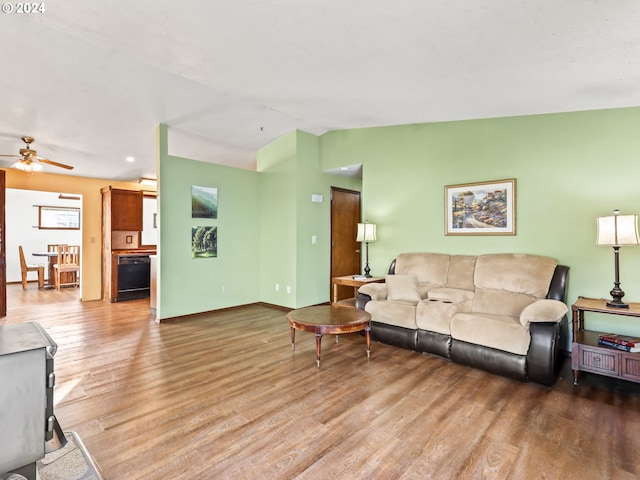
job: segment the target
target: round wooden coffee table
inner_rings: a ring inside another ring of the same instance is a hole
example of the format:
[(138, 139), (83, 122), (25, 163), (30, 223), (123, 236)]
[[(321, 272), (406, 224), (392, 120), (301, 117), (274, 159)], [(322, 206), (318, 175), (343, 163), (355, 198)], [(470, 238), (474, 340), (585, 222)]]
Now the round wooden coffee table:
[(337, 343), (339, 334), (351, 333), (365, 330), (367, 358), (370, 358), (370, 329), (371, 317), (369, 313), (353, 308), (338, 307), (325, 305), (301, 308), (291, 311), (287, 315), (291, 330), (291, 342), (292, 350), (295, 350), (295, 331), (299, 330), (314, 333), (316, 338), (316, 347), (317, 367), (320, 367), (321, 342), (323, 334), (335, 334)]

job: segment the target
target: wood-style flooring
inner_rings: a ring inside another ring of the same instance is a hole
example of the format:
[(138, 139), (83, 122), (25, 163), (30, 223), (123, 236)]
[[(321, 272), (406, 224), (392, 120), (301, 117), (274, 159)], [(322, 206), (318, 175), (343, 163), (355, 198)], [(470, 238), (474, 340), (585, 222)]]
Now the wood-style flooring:
[(166, 479), (632, 479), (640, 478), (640, 386), (582, 373), (580, 386), (573, 387), (569, 363), (554, 388), (514, 381), (429, 356), (373, 342), (370, 361), (366, 358), (364, 338), (358, 334), (342, 335), (338, 344), (332, 336), (324, 336), (321, 369), (316, 368), (314, 335), (298, 332), (295, 351), (291, 350), (286, 312), (266, 306), (251, 306), (160, 324), (153, 322), (146, 300), (119, 303), (79, 302), (77, 290), (38, 291), (32, 283), (26, 292), (18, 285), (8, 285), (8, 316), (0, 324), (38, 321), (60, 345), (54, 361), (57, 380), (55, 392), (56, 414), (63, 429), (77, 431), (107, 480)]

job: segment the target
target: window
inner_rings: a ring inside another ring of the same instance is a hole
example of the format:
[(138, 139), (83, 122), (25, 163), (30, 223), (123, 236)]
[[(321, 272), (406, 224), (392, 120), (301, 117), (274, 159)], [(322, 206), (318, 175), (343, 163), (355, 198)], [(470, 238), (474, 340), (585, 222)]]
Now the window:
[(64, 207), (60, 207), (38, 206), (38, 229), (57, 229), (80, 230), (80, 208)]

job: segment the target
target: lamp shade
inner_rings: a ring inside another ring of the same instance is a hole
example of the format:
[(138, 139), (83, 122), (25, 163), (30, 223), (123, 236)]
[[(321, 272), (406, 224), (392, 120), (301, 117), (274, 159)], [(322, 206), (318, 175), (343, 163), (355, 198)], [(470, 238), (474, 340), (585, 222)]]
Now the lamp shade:
[(358, 223), (357, 234), (356, 242), (371, 242), (376, 241), (376, 225), (368, 223)]
[(614, 216), (597, 217), (597, 238), (596, 245), (601, 246), (624, 246), (639, 245), (640, 241), (637, 223), (638, 219), (638, 215), (619, 215), (614, 212)]

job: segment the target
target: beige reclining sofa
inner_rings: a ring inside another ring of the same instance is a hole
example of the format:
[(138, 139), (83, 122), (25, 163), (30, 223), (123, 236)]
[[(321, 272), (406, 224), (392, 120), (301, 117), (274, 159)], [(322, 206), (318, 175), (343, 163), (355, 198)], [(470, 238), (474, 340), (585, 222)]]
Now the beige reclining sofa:
[(568, 267), (560, 265), (550, 257), (525, 254), (490, 254), (475, 256), (434, 253), (402, 253), (392, 263), (384, 284), (371, 283), (360, 287), (355, 306), (366, 311), (372, 316), (372, 339), (421, 352), (435, 354), (456, 362), (520, 380), (552, 385), (556, 380), (568, 329), (566, 298)]

